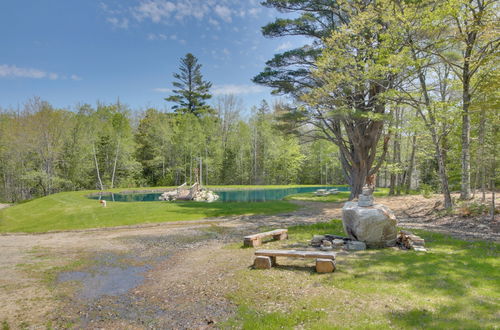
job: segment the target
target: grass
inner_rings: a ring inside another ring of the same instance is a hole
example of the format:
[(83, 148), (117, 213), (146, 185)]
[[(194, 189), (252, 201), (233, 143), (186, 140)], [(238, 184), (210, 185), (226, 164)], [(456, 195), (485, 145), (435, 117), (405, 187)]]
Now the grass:
[[(247, 214), (272, 214), (296, 210), (299, 207), (286, 201), (243, 203), (230, 203), (216, 202), (212, 203), (192, 202), (108, 202), (108, 206), (104, 208), (95, 200), (89, 199), (85, 196), (96, 191), (79, 191), (54, 194), (0, 210), (0, 232), (25, 232), (29, 233), (119, 226), (129, 225), (202, 219), (208, 217), (216, 217)], [(118, 192), (124, 189), (115, 189), (113, 191)]]
[[(350, 195), (350, 191), (340, 191), (336, 194), (334, 194), (323, 196), (316, 196), (314, 192), (306, 193), (295, 194), (285, 197), (285, 200), (314, 201), (312, 202), (343, 202), (347, 201)], [(377, 188), (373, 195), (376, 197), (383, 197), (388, 196), (389, 188)]]
[[(280, 260), (284, 264), (269, 270), (242, 269), (236, 276), (239, 288), (229, 296), (239, 307), (236, 316), (223, 326), (250, 329), (306, 328), (311, 329), (374, 329), (397, 328), (424, 329), (492, 329), (498, 327), (500, 318), (500, 244), (482, 241), (470, 242), (454, 239), (440, 234), (415, 230), (414, 232), (425, 239), (429, 252), (425, 253), (387, 249), (361, 251), (338, 257), (337, 270), (330, 274), (318, 274), (314, 272), (314, 261), (293, 259)], [(335, 220), (329, 223), (289, 227), (290, 241), (278, 241), (274, 247), (295, 247), (306, 243), (315, 234), (343, 234), (341, 221)]]

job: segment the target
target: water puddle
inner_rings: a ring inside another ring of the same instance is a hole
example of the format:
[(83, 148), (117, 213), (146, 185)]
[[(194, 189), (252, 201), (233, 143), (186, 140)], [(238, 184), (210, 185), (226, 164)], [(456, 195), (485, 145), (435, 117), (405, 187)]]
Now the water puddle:
[(77, 297), (86, 300), (93, 300), (98, 299), (104, 296), (118, 296), (126, 293), (130, 290), (142, 284), (145, 279), (143, 274), (152, 267), (148, 265), (130, 265), (129, 262), (136, 260), (126, 259), (120, 259), (117, 255), (107, 254), (96, 259), (96, 264), (83, 271), (70, 271), (60, 273), (57, 279), (58, 284), (72, 281), (81, 284), (77, 292)]

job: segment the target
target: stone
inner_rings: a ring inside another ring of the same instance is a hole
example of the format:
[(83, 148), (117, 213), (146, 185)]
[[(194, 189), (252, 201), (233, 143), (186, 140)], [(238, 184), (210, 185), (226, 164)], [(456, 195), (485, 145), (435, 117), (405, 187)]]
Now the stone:
[(373, 197), (372, 196), (368, 196), (360, 195), (358, 199), (358, 206), (363, 207), (368, 207), (373, 205), (374, 203)]
[(335, 270), (335, 261), (330, 259), (327, 259), (320, 258), (316, 259), (316, 271), (319, 273), (327, 273), (334, 272)]
[(427, 252), (427, 249), (425, 247), (421, 246), (413, 246), (412, 249), (416, 251), (423, 252)]
[(372, 191), (369, 187), (365, 185), (362, 190), (362, 194), (358, 197), (358, 206), (363, 207), (368, 207), (373, 205), (374, 203), (373, 194), (372, 196)]
[(348, 241), (346, 245), (345, 246), (347, 250), (352, 251), (360, 250), (364, 250), (366, 249), (366, 245), (364, 242), (356, 241)]
[(331, 246), (321, 245), (320, 248), (322, 251), (329, 251), (333, 250), (333, 247), (330, 245)]
[(314, 235), (312, 239), (311, 240), (311, 245), (314, 246), (320, 246), (322, 241), (326, 238), (325, 237), (324, 235)]
[(344, 244), (344, 240), (340, 239), (335, 239), (332, 241), (332, 245), (338, 247), (342, 247)]
[(272, 266), (272, 262), (271, 257), (265, 256), (256, 256), (254, 262), (254, 267), (257, 269), (270, 269)]
[(354, 202), (346, 202), (342, 210), (342, 218), (344, 230), (348, 236), (352, 239), (366, 243), (367, 247), (374, 248), (392, 246), (396, 245), (397, 237), (397, 231), (396, 227), (397, 221), (393, 212), (388, 208), (380, 204), (375, 204), (369, 207), (363, 207)]
[(332, 242), (328, 240), (323, 240), (322, 243), (323, 246), (332, 246)]

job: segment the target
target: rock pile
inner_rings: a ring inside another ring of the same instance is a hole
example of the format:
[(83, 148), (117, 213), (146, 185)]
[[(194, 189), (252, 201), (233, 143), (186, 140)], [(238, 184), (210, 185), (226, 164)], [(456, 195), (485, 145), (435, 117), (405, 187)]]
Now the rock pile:
[(219, 195), (218, 195), (212, 191), (202, 189), (198, 190), (188, 194), (188, 196), (181, 196), (179, 195), (184, 194), (188, 191), (181, 191), (177, 190), (173, 191), (168, 191), (163, 193), (159, 196), (159, 200), (168, 201), (174, 201), (178, 199), (187, 200), (191, 200), (201, 202), (213, 202), (219, 199)]
[(219, 199), (219, 195), (215, 194), (213, 191), (205, 190), (201, 190), (195, 193), (194, 192), (193, 200), (196, 201), (213, 202)]
[(321, 249), (323, 251), (329, 251), (335, 249), (341, 249), (350, 251), (361, 250), (366, 249), (366, 244), (362, 242), (354, 240), (350, 238), (341, 236), (333, 235), (314, 235), (310, 243), (314, 247)]

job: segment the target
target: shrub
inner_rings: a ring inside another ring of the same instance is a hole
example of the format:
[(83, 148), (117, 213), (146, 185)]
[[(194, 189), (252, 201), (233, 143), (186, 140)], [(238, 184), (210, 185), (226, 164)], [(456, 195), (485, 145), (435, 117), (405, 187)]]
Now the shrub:
[(420, 192), (424, 198), (430, 198), (434, 192), (432, 186), (428, 184), (421, 184), (420, 187)]

